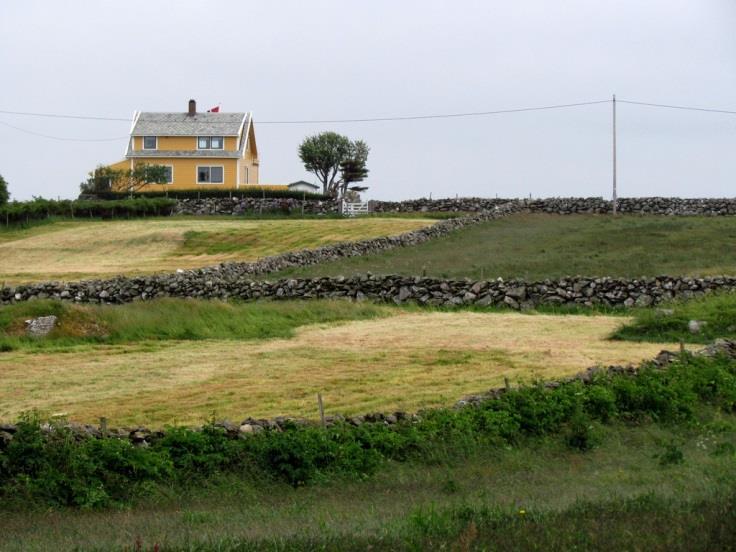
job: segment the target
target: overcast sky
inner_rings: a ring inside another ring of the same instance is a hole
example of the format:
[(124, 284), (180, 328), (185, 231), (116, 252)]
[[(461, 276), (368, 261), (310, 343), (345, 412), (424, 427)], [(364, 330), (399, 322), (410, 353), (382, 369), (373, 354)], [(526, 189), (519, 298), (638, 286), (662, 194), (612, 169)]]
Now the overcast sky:
[[(614, 92), (620, 99), (736, 110), (736, 1), (732, 0), (411, 1), (379, 0), (358, 3), (343, 0), (239, 1), (2, 1), (0, 10), (0, 110), (127, 118), (135, 111), (185, 111), (188, 98), (195, 98), (201, 110), (221, 103), (223, 111), (253, 111), (261, 164), (261, 183), (286, 183), (300, 179), (315, 180), (298, 161), (297, 147), (304, 136), (328, 129), (366, 140), (371, 148), (368, 197), (387, 199), (459, 196), (610, 196), (611, 181), (611, 103), (566, 109), (466, 118), (364, 123), (277, 125), (266, 121), (400, 116), (484, 111), (609, 99)], [(619, 104), (619, 195), (736, 196), (736, 115), (681, 111)], [(93, 167), (122, 159), (129, 123), (39, 118), (0, 114), (0, 169), (14, 198), (76, 196), (79, 184)], [(53, 140), (10, 128), (8, 124), (28, 131), (66, 138), (119, 139), (93, 142)]]

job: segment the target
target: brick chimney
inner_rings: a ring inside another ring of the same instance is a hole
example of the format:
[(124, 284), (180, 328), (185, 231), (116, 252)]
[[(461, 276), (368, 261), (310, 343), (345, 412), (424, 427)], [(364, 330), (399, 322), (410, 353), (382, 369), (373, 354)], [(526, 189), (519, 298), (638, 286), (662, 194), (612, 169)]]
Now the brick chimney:
[(192, 116), (196, 115), (196, 102), (194, 99), (190, 99), (188, 103), (188, 116)]

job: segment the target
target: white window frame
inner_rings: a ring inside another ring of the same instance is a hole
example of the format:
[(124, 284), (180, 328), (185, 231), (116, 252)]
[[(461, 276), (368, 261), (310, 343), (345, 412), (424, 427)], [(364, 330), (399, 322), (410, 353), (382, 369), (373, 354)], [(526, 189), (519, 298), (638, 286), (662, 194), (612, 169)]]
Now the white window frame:
[(170, 185), (174, 183), (174, 166), (172, 165), (166, 164), (168, 165), (161, 165), (170, 169), (171, 177), (170, 181), (169, 181), (163, 184), (168, 185)]
[[(224, 150), (225, 138), (224, 136), (211, 136), (209, 137), (210, 145), (210, 149), (219, 150)], [(214, 138), (219, 138), (220, 142), (220, 147), (215, 147), (211, 144)]]
[[(224, 150), (225, 140), (225, 136), (197, 136), (197, 150)], [(213, 138), (220, 138), (221, 147), (216, 147), (212, 146)], [(202, 147), (199, 140), (206, 140), (206, 146)]]
[[(224, 165), (197, 165), (196, 170), (196, 181), (198, 185), (220, 185), (225, 183), (225, 178)], [(220, 168), (222, 171), (222, 182), (211, 182), (211, 168)], [(204, 168), (210, 169), (209, 173), (210, 175), (210, 181), (203, 182), (199, 180), (200, 169)]]
[[(157, 150), (158, 148), (158, 137), (156, 136), (142, 136), (142, 149), (145, 150)], [(155, 143), (154, 147), (146, 147), (146, 138), (153, 138), (155, 142)]]

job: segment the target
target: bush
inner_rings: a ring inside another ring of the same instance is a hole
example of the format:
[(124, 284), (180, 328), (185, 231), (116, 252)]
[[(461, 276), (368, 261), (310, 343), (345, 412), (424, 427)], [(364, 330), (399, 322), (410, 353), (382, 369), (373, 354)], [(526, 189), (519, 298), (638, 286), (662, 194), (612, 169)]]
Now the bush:
[(0, 207), (8, 203), (9, 195), (7, 183), (0, 174)]
[(70, 218), (101, 218), (105, 219), (138, 217), (145, 216), (163, 216), (171, 214), (176, 202), (169, 199), (130, 199), (113, 201), (91, 200), (48, 200), (41, 198), (26, 202), (12, 202), (0, 207), (0, 223), (4, 222), (7, 225), (13, 223), (27, 223), (33, 220), (46, 219), (54, 216)]
[[(188, 199), (223, 198), (254, 198), (281, 199), (303, 199), (315, 201), (324, 201), (333, 199), (330, 195), (300, 192), (291, 190), (276, 190), (252, 186), (251, 189), (220, 190), (214, 189), (206, 189), (146, 191), (133, 193), (132, 198), (155, 198)], [(131, 197), (130, 192), (97, 192), (95, 196), (102, 200), (117, 200)]]

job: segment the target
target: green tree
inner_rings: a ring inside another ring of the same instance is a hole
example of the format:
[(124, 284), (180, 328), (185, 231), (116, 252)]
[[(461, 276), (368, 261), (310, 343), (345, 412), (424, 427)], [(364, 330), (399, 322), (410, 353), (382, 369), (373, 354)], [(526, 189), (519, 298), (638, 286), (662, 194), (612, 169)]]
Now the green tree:
[(107, 192), (112, 191), (117, 184), (125, 177), (127, 171), (121, 170), (115, 170), (108, 166), (98, 165), (95, 170), (89, 172), (87, 180), (80, 184), (80, 189), (83, 194), (94, 194), (100, 192)]
[(327, 131), (322, 133), (305, 138), (299, 148), (299, 156), (306, 170), (315, 174), (323, 186), (323, 193), (335, 196), (344, 195), (350, 182), (356, 182), (364, 179), (368, 172), (365, 166), (369, 151), (368, 146), (361, 140), (353, 142), (347, 137), (331, 131)]
[(340, 196), (344, 198), (347, 196), (349, 190), (357, 192), (368, 188), (354, 186), (349, 188), (349, 184), (363, 181), (367, 177), (369, 170), (365, 167), (370, 149), (365, 142), (361, 140), (357, 140), (352, 144), (350, 156), (340, 164), (341, 180), (342, 178)]
[(9, 198), (8, 186), (1, 174), (0, 177), (0, 207), (8, 202)]
[(107, 166), (100, 165), (93, 171), (88, 174), (88, 180), (80, 185), (82, 193), (92, 194), (111, 191), (122, 192), (134, 192), (150, 184), (166, 184), (168, 180), (168, 168), (160, 165), (139, 164), (132, 169), (124, 170), (117, 170)]

